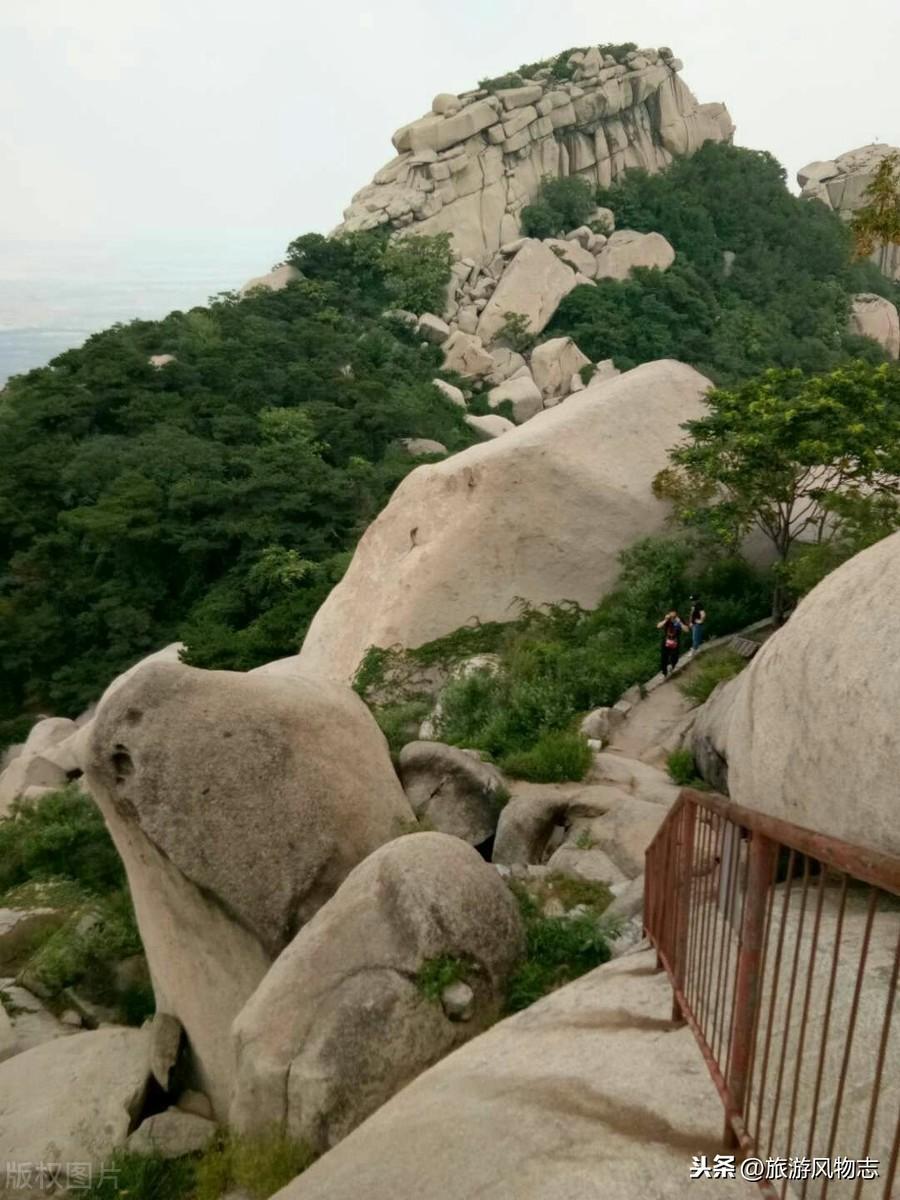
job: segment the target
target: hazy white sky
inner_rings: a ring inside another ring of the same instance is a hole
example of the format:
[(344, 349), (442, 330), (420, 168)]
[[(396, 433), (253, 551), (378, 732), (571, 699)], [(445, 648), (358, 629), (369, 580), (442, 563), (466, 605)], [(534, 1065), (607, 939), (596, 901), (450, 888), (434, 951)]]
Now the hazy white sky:
[(643, 45), (670, 45), (685, 62), (684, 78), (702, 101), (725, 100), (736, 122), (738, 143), (772, 150), (793, 174), (800, 165), (875, 140), (900, 143), (900, 99), (896, 71), (900, 5), (891, 0), (636, 0), (524, 0), (341, 0), (0, 0), (0, 238), (55, 238), (283, 231), (285, 236), (334, 226), (351, 196), (393, 152), (389, 138), (395, 128), (425, 112), (435, 92), (462, 90), (483, 78), (578, 44), (631, 40)]

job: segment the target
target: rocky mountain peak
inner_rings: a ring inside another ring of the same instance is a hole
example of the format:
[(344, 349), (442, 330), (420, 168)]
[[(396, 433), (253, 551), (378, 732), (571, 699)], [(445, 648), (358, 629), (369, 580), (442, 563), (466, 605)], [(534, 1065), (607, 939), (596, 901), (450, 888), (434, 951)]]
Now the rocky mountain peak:
[(484, 262), (519, 233), (519, 214), (534, 199), (543, 176), (581, 175), (599, 186), (607, 186), (629, 168), (660, 171), (677, 155), (694, 153), (706, 140), (729, 141), (735, 128), (723, 103), (700, 104), (679, 76), (682, 65), (669, 48), (646, 49), (594, 46), (551, 58), (527, 68), (528, 74), (510, 74), (460, 94), (438, 93), (428, 112), (392, 135), (397, 156), (377, 172), (372, 182), (355, 194), (338, 232), (365, 230), (386, 224), (424, 234), (450, 232), (458, 255)]

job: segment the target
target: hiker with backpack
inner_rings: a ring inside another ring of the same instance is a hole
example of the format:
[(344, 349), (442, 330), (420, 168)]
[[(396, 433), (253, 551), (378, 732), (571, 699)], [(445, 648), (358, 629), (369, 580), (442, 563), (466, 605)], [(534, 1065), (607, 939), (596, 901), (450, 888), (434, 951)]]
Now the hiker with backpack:
[(661, 672), (664, 677), (676, 666), (680, 655), (681, 633), (685, 626), (675, 610), (670, 610), (656, 626), (662, 631), (661, 656)]

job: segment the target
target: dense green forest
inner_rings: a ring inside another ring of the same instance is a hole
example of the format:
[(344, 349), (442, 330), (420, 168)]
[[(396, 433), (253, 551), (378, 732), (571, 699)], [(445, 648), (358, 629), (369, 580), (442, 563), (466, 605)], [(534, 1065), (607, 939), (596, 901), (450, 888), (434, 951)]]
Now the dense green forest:
[[(414, 462), (397, 445), (398, 437), (430, 436), (455, 451), (475, 439), (460, 414), (431, 384), (442, 357), (437, 348), (421, 344), (400, 321), (379, 315), (392, 303), (421, 306), (447, 283), (446, 239), (421, 240), (415, 255), (392, 252), (383, 237), (371, 235), (336, 244), (312, 234), (292, 244), (291, 255), (308, 277), (279, 292), (259, 291), (244, 300), (226, 294), (205, 308), (115, 327), (10, 384), (0, 398), (0, 672), (4, 680), (0, 719), (43, 708), (72, 714), (88, 703), (125, 664), (176, 637), (184, 637), (196, 665), (244, 669), (295, 650), (311, 616), (345, 567), (348, 551)], [(147, 360), (161, 352), (177, 360), (158, 370)]]
[(820, 204), (802, 201), (787, 190), (784, 169), (770, 154), (708, 142), (693, 157), (677, 160), (668, 171), (655, 175), (634, 171), (598, 195), (598, 203), (614, 211), (617, 227), (664, 234), (676, 250), (676, 262), (665, 272), (639, 268), (628, 282), (606, 280), (593, 287), (577, 288), (560, 304), (547, 335), (569, 334), (592, 360), (611, 357), (622, 370), (664, 356), (691, 363), (719, 384), (733, 384), (774, 366), (826, 372), (851, 356), (879, 362), (884, 357), (876, 343), (846, 332), (851, 295), (866, 290), (898, 301), (900, 290), (868, 260), (854, 261), (851, 233), (836, 215)]
[[(127, 663), (177, 637), (186, 641), (191, 663), (241, 670), (296, 651), (310, 618), (344, 569), (357, 538), (414, 463), (397, 444), (400, 437), (431, 437), (455, 451), (475, 440), (461, 413), (431, 385), (442, 357), (385, 309), (440, 310), (450, 262), (446, 236), (391, 244), (382, 231), (330, 240), (311, 233), (293, 241), (286, 255), (304, 277), (282, 291), (218, 297), (206, 307), (115, 327), (6, 386), (0, 405), (0, 722), (40, 711), (75, 714)], [(789, 195), (780, 166), (769, 155), (710, 144), (661, 175), (632, 174), (596, 199), (615, 210), (618, 226), (665, 233), (679, 254), (669, 272), (640, 271), (632, 281), (577, 288), (565, 299), (545, 337), (569, 332), (592, 359), (613, 356), (621, 368), (666, 355), (694, 363), (720, 383), (735, 383), (772, 365), (822, 372), (853, 355), (880, 361), (879, 347), (844, 330), (853, 291), (897, 292), (871, 264), (852, 262), (849, 234), (833, 214)], [(160, 353), (176, 359), (160, 370), (147, 360)]]

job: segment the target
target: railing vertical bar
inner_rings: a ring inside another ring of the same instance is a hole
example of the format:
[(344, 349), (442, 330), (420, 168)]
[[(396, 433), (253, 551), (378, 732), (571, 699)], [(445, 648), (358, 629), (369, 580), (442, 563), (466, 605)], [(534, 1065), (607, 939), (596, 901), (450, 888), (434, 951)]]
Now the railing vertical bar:
[[(744, 924), (746, 917), (748, 892), (752, 882), (750, 874), (750, 862), (752, 846), (752, 834), (747, 830), (747, 843), (748, 849), (743, 879), (740, 916), (738, 926), (738, 936), (735, 947), (735, 956), (733, 978), (737, 979), (744, 942)], [(732, 987), (731, 1006), (727, 1026), (726, 1059), (724, 1072), (726, 1079), (730, 1077), (733, 1036), (735, 1025), (735, 1013), (737, 997), (737, 983)], [(765, 883), (763, 895), (767, 895), (767, 887)], [(763, 940), (763, 954), (765, 945)]]
[[(886, 1009), (879, 1044), (879, 1050), (872, 1090), (872, 1094), (863, 1147), (860, 1157), (864, 1159), (868, 1157), (873, 1134), (884, 1066), (893, 1014), (896, 1000), (895, 996), (900, 966), (900, 930), (898, 930), (898, 937), (891, 976), (888, 984)], [(860, 1175), (854, 1194), (854, 1200), (858, 1200), (861, 1195), (863, 1179)]]
[[(841, 945), (848, 884), (848, 876), (843, 873), (834, 938), (834, 947), (824, 1014), (817, 1072), (811, 1115), (811, 1122), (806, 1151), (807, 1159), (812, 1157), (814, 1139), (818, 1116), (818, 1108), (821, 1091), (832, 1009)], [(803, 1181), (801, 1200), (806, 1197), (809, 1179)]]
[[(712, 926), (712, 952), (709, 956), (709, 969), (707, 976), (706, 1001), (704, 1001), (704, 1022), (708, 1022), (713, 1014), (713, 997), (715, 993), (715, 965), (721, 933), (721, 923), (719, 919), (719, 890), (722, 874), (722, 843), (725, 839), (725, 817), (719, 817), (715, 841), (715, 853), (714, 886), (709, 888), (709, 919)], [(711, 1029), (707, 1034), (707, 1042), (712, 1044), (715, 1032)]]
[[(683, 995), (686, 975), (686, 959), (690, 917), (690, 899), (692, 876), (692, 864), (696, 809), (693, 804), (686, 804), (682, 811), (680, 850), (680, 864), (676, 897), (677, 914), (673, 965), (675, 986)], [(685, 1015), (677, 998), (673, 999), (673, 1020), (685, 1020)]]
[[(826, 873), (822, 864), (819, 864), (819, 882), (813, 930), (801, 1016), (795, 1068), (791, 1099), (787, 1137), (783, 1148), (786, 1155), (790, 1156), (799, 1089), (799, 1083), (802, 1070), (813, 978), (815, 973), (816, 959), (824, 898)], [(787, 1189), (787, 1181), (785, 1180), (781, 1195), (785, 1197)], [(798, 947), (800, 936), (798, 929)]]
[(697, 903), (701, 883), (698, 871), (698, 860), (702, 860), (702, 843), (705, 827), (701, 819), (701, 810), (694, 804), (694, 836), (692, 842), (692, 851), (689, 865), (690, 879), (689, 910), (690, 914), (687, 957), (687, 966), (684, 989), (686, 996), (691, 1007), (695, 1007), (695, 987), (697, 947), (700, 909)]
[[(761, 1003), (764, 992), (765, 978), (768, 965), (768, 955), (771, 938), (772, 915), (775, 906), (776, 884), (778, 861), (777, 843), (772, 843), (775, 848), (772, 854), (771, 870), (767, 887), (766, 919), (763, 940), (763, 950), (759, 973), (759, 1005), (754, 1026), (750, 1057), (750, 1072), (748, 1080), (744, 1117), (746, 1128), (750, 1128), (750, 1118), (752, 1099), (752, 1090), (755, 1074), (760, 1024)], [(758, 833), (752, 832), (751, 837), (760, 837)]]
[[(743, 1113), (750, 1065), (750, 1050), (761, 997), (761, 982), (759, 967), (763, 946), (768, 884), (772, 874), (772, 859), (777, 856), (777, 847), (767, 838), (755, 833), (751, 835), (748, 860), (747, 893), (750, 901), (744, 907), (741, 934), (741, 948), (734, 987), (736, 1002), (729, 1052), (730, 1072), (725, 1078), (737, 1114)], [(736, 1147), (739, 1143), (731, 1120), (726, 1120), (725, 1134), (726, 1146)]]
[[(734, 977), (730, 974), (732, 959), (732, 951), (740, 938), (740, 925), (736, 936), (734, 926), (734, 910), (736, 905), (737, 887), (740, 875), (740, 859), (742, 840), (740, 827), (732, 823), (729, 827), (728, 848), (729, 872), (726, 882), (725, 895), (726, 910), (723, 927), (724, 957), (720, 968), (725, 973), (720, 979), (716, 1003), (718, 1033), (716, 1045), (716, 1057), (721, 1061), (726, 1034), (725, 1015), (729, 980)], [(727, 1031), (729, 1041), (731, 1032), (729, 1027)], [(721, 998), (721, 1014), (718, 1013)], [(732, 987), (732, 999), (735, 991)]]
[[(834, 1108), (834, 1112), (826, 1155), (832, 1158), (839, 1125), (848, 1068), (854, 1039), (865, 965), (867, 960), (873, 922), (878, 903), (879, 895), (877, 888), (870, 887), (865, 927), (853, 997), (848, 1022), (845, 1045)], [(826, 1177), (820, 1199), (825, 1200), (830, 1182)]]
[(713, 871), (714, 855), (713, 851), (715, 814), (711, 814), (706, 824), (704, 843), (704, 856), (701, 871), (702, 886), (699, 890), (702, 898), (702, 910), (701, 917), (695, 1011), (699, 1021), (702, 1013), (706, 973), (708, 964), (708, 937), (710, 881)]
[(766, 1034), (764, 1045), (756, 1126), (754, 1136), (754, 1143), (759, 1148), (762, 1117), (774, 1019), (774, 1012), (780, 978), (780, 971), (784, 940), (787, 912), (790, 902), (792, 887), (795, 852), (791, 849), (788, 856), (787, 877), (782, 908), (781, 921), (773, 970)]
[(778, 1115), (781, 1104), (782, 1089), (787, 1059), (787, 1048), (791, 1032), (791, 1022), (804, 923), (805, 919), (809, 877), (809, 857), (803, 854), (803, 873), (799, 916), (797, 925), (784, 1023), (784, 1036), (781, 1057), (778, 1070), (774, 1104), (771, 1120), (766, 1157), (771, 1155)]

